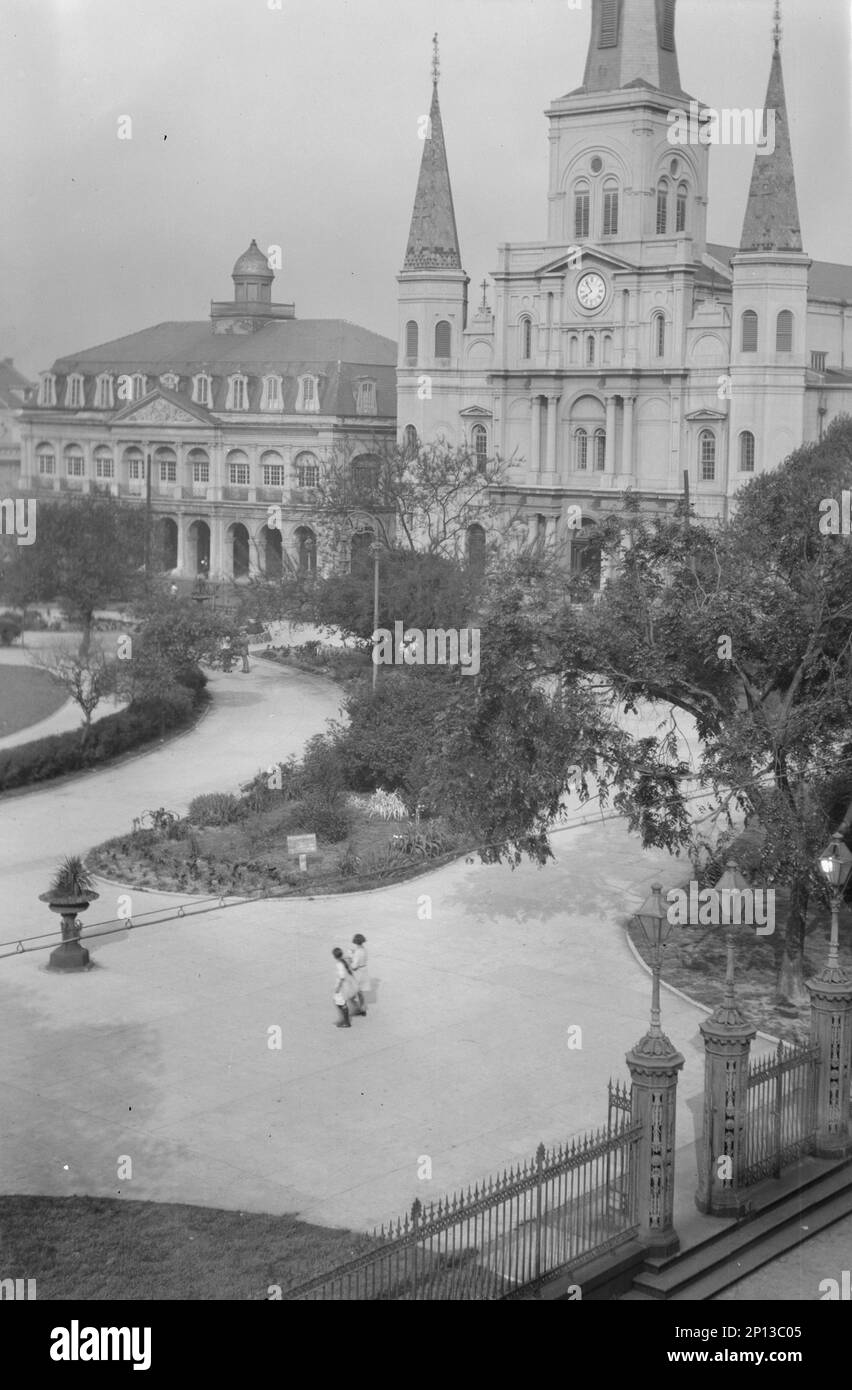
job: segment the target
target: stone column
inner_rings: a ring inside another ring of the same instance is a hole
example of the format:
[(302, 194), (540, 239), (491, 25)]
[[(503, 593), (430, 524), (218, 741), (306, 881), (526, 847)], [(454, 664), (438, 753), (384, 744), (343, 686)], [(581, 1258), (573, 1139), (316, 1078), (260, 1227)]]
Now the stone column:
[(626, 484), (631, 482), (633, 478), (633, 442), (635, 397), (625, 396), (623, 400), (624, 413), (623, 418), (623, 428), (621, 470)]
[(186, 537), (185, 516), (180, 510), (177, 517), (177, 573), (182, 576), (186, 571)]
[(816, 1141), (815, 1152), (818, 1157), (842, 1159), (852, 1155), (852, 1137), (850, 1133), (850, 1068), (852, 1064), (852, 975), (839, 965), (828, 963), (818, 975), (805, 983), (811, 998), (811, 1041), (819, 1047), (816, 1081)]
[(224, 572), (224, 552), (225, 548), (224, 539), (224, 519), (214, 515), (209, 521), (210, 531), (210, 578), (218, 580), (227, 577)]
[(541, 470), (541, 399), (539, 395), (534, 394), (531, 401), (531, 435), (530, 458), (530, 471), (537, 477)]
[(606, 397), (606, 432), (605, 455), (605, 472), (611, 477), (614, 471), (615, 451), (616, 398), (613, 394)]
[(547, 394), (547, 439), (546, 470), (550, 473), (556, 473), (557, 435), (557, 410), (560, 397), (558, 394)]
[(695, 1199), (698, 1209), (708, 1215), (740, 1216), (745, 1209), (746, 1199), (742, 1184), (745, 1154), (749, 1056), (751, 1043), (757, 1033), (735, 1003), (733, 988), (733, 938), (730, 931), (727, 935), (728, 960), (725, 997), (709, 1017), (699, 1024), (705, 1048), (704, 1113), (702, 1141), (699, 1147), (698, 1189)]

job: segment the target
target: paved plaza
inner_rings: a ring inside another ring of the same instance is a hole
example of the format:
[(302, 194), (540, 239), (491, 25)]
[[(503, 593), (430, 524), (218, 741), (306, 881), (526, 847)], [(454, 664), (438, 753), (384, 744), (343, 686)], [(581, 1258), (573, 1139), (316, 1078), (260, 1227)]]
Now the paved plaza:
[[(511, 868), (461, 860), (408, 883), (358, 895), (245, 903), (89, 940), (95, 969), (71, 977), (47, 971), (45, 950), (0, 960), (0, 1169), (6, 1193), (115, 1195), (300, 1215), (317, 1222), (368, 1229), (406, 1209), (414, 1197), (433, 1198), (531, 1155), (540, 1139), (550, 1144), (606, 1121), (606, 1079), (628, 1076), (623, 1055), (647, 1027), (650, 981), (627, 944), (622, 925), (658, 874), (666, 884), (683, 875), (683, 862), (644, 850), (619, 819), (592, 821), (554, 834), (555, 864)], [(131, 818), (160, 805), (182, 812), (198, 792), (235, 788), (261, 766), (298, 750), (340, 708), (340, 689), (319, 678), (256, 661), (251, 674), (212, 675), (212, 709), (194, 730), (156, 750), (107, 769), (0, 801), (6, 942), (56, 925), (37, 898), (58, 858), (130, 828)], [(665, 991), (663, 1027), (685, 1055), (677, 1123), (683, 1181), (689, 1180), (704, 1062), (698, 1026), (703, 1010)], [(354, 1019), (351, 1030), (334, 1029), (332, 948), (358, 931), (366, 936), (376, 993), (367, 1019)], [(91, 925), (114, 919), (122, 886), (99, 882), (102, 897), (85, 915)], [(133, 890), (133, 916), (193, 900)], [(116, 1177), (122, 1155), (132, 1158), (132, 1179)], [(576, 1025), (582, 1029), (582, 1048), (568, 1045)]]

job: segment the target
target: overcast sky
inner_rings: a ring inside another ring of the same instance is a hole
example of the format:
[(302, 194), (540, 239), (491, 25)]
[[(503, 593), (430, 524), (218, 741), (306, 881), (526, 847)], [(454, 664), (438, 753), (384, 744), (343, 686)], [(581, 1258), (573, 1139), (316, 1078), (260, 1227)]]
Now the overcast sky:
[[(421, 153), (417, 118), (429, 109), (432, 33), (440, 32), (442, 108), (463, 260), (474, 287), (495, 267), (498, 242), (542, 239), (546, 231), (548, 146), (543, 108), (582, 82), (591, 16), (589, 0), (576, 10), (568, 0), (279, 0), (178, 0), (4, 0), (0, 88), (5, 184), (0, 214), (0, 352), (32, 376), (59, 356), (167, 320), (206, 319), (211, 299), (230, 299), (232, 263), (251, 240), (283, 246), (284, 264), (273, 289), (275, 299), (295, 302), (298, 317), (343, 317), (396, 338), (396, 276), (402, 264)], [(784, 65), (805, 250), (815, 259), (852, 262), (852, 144), (850, 0), (784, 0)], [(772, 0), (678, 0), (677, 41), (683, 87), (710, 107), (762, 107), (771, 56)], [(711, 154), (709, 238), (737, 244), (753, 159), (748, 149), (715, 147)], [(133, 140), (118, 140), (118, 119), (131, 115)]]

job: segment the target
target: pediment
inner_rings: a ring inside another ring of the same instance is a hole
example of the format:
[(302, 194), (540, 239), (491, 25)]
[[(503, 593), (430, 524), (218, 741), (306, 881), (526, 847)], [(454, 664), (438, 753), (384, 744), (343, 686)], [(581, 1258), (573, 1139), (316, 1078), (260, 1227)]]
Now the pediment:
[(492, 412), (479, 406), (472, 406), (459, 411), (460, 417), (469, 419), (475, 418), (492, 419)]
[(123, 423), (130, 422), (144, 424), (196, 425), (200, 422), (206, 424), (210, 423), (210, 415), (207, 410), (194, 404), (187, 403), (173, 393), (158, 387), (140, 401), (129, 403), (113, 417), (113, 421)]
[(686, 421), (713, 421), (711, 422), (725, 421), (727, 417), (726, 413), (706, 408), (687, 413), (684, 417)]
[(552, 261), (541, 266), (534, 272), (537, 277), (562, 274), (571, 271), (587, 270), (591, 268), (598, 268), (613, 271), (636, 269), (634, 265), (622, 259), (596, 248), (580, 246), (581, 258), (569, 254), (568, 248)]

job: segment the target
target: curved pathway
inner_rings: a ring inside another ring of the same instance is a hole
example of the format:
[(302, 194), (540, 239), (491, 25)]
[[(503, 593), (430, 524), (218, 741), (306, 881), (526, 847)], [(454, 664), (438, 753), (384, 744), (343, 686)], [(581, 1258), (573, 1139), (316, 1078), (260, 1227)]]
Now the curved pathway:
[[(517, 869), (459, 861), (409, 883), (358, 896), (256, 902), (90, 941), (96, 969), (68, 978), (45, 970), (45, 952), (0, 960), (0, 1189), (7, 1192), (116, 1195), (301, 1215), (328, 1224), (369, 1227), (406, 1209), (415, 1196), (430, 1199), (531, 1154), (541, 1138), (550, 1143), (606, 1121), (606, 1078), (626, 1076), (624, 1054), (647, 1028), (650, 982), (627, 947), (621, 925), (659, 873), (664, 882), (683, 875), (683, 864), (643, 850), (618, 820), (557, 832), (555, 864)], [(7, 925), (0, 938), (48, 929), (52, 922), (36, 899), (56, 858), (119, 832), (144, 808), (165, 805), (180, 812), (198, 792), (236, 787), (262, 765), (295, 751), (339, 709), (340, 692), (322, 680), (256, 661), (252, 672), (213, 679), (214, 709), (194, 731), (156, 752), (51, 788), (0, 801), (0, 836), (7, 853), (0, 877)], [(377, 993), (367, 1019), (355, 1019), (350, 1031), (333, 1028), (331, 946), (365, 934)], [(665, 994), (663, 1026), (686, 1056), (678, 1123), (687, 1174), (703, 1071), (698, 1006)], [(100, 920), (113, 916), (117, 887), (102, 884), (103, 896), (87, 916)], [(133, 892), (134, 912), (181, 901), (174, 896)], [(132, 1179), (116, 1177), (122, 1156), (132, 1158)]]

